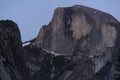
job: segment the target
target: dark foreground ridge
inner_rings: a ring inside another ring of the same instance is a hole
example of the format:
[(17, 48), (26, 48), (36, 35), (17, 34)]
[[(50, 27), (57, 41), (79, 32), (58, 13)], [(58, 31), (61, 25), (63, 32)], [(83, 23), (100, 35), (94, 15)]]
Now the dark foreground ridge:
[(120, 80), (120, 46), (120, 24), (115, 18), (108, 14), (98, 10), (83, 6), (78, 5), (74, 5), (76, 6), (55, 9), (55, 11), (52, 19), (48, 25), (44, 25), (40, 30), (40, 31), (38, 35), (35, 39), (25, 42), (22, 45), (20, 35), (17, 25), (14, 22), (10, 21), (1, 21), (0, 24), (0, 76), (1, 80)]
[(22, 45), (20, 33), (18, 28), (17, 24), (11, 21), (7, 20), (5, 21), (0, 21), (0, 80), (30, 80), (29, 77), (30, 77), (29, 72), (25, 64), (26, 64), (25, 61), (23, 50)]

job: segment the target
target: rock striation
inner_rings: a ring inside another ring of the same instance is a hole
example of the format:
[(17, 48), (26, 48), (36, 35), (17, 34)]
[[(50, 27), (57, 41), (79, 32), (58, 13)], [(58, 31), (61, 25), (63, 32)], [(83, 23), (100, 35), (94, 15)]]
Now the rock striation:
[(29, 72), (26, 66), (25, 61), (23, 50), (22, 45), (20, 33), (18, 28), (17, 24), (9, 20), (5, 20), (7, 21), (0, 21), (0, 80), (30, 80)]

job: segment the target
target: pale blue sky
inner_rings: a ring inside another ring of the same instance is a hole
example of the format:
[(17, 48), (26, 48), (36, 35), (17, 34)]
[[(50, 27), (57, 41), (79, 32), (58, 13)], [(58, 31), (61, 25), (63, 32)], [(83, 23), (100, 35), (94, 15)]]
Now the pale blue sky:
[(23, 41), (29, 40), (35, 38), (37, 35), (42, 25), (45, 25), (49, 23), (52, 18), (54, 10), (57, 7), (65, 7), (75, 5), (75, 4), (82, 5), (90, 7), (101, 10), (102, 11), (109, 13), (115, 17), (116, 19), (120, 21), (120, 0), (0, 0), (0, 20), (4, 20), (9, 19), (15, 21), (18, 25), (21, 32), (22, 40)]

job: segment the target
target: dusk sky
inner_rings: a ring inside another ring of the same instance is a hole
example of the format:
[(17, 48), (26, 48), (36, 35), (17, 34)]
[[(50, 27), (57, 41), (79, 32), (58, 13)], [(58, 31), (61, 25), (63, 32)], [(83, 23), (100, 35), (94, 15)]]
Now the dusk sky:
[(7, 19), (12, 20), (18, 24), (19, 28), (21, 33), (22, 39), (23, 42), (34, 38), (36, 37), (39, 31), (42, 26), (43, 25), (47, 25), (50, 21), (52, 19), (53, 13), (55, 8), (60, 7), (65, 7), (72, 6), (77, 4), (78, 5), (82, 5), (90, 7), (101, 10), (102, 11), (106, 12), (112, 15), (118, 20), (120, 21), (120, 0), (0, 0), (0, 20), (5, 20)]

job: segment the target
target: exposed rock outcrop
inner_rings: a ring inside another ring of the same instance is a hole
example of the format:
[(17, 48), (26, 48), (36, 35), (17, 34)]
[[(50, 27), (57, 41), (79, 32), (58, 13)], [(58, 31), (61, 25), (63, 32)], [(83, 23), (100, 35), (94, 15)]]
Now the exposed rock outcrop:
[(0, 79), (3, 80), (120, 80), (120, 46), (120, 24), (115, 18), (108, 14), (104, 12), (84, 6), (76, 5), (75, 6), (55, 9), (55, 11), (52, 19), (48, 25), (44, 25), (40, 30), (39, 34), (38, 35), (35, 39), (25, 42), (22, 44), (21, 42), (20, 33), (17, 26), (14, 22), (10, 21), (0, 21)]
[(70, 56), (72, 60), (70, 64), (74, 64), (74, 68), (71, 70), (64, 71), (61, 75), (58, 76), (56, 80), (114, 80), (116, 72), (115, 70), (115, 66), (117, 61), (117, 56), (119, 55), (120, 43), (119, 45), (120, 39), (120, 34), (119, 36), (120, 30), (120, 24), (115, 18), (108, 14), (104, 12), (98, 10), (83, 6), (75, 5), (76, 6), (62, 8), (58, 8), (56, 9), (51, 22), (47, 25), (44, 25), (41, 29), (35, 42), (36, 46), (40, 47), (40, 48), (55, 52), (59, 54), (62, 54)]
[(0, 80), (30, 80), (30, 77), (29, 72), (26, 66), (25, 61), (23, 50), (22, 45), (20, 33), (18, 28), (17, 24), (11, 21), (7, 20), (5, 21), (0, 21)]

